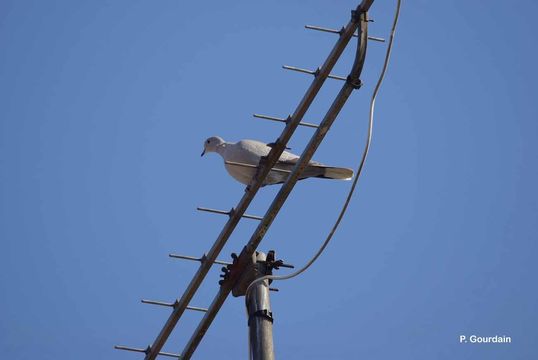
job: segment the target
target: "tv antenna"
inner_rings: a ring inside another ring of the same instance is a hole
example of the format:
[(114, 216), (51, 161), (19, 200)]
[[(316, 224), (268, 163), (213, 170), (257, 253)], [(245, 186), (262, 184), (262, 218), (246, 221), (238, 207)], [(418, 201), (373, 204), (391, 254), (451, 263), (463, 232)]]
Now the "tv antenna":
[[(271, 279), (284, 279), (297, 275), (310, 266), (327, 244), (339, 223), (346, 209), (368, 152), (370, 142), (375, 99), (387, 66), (400, 5), (399, 0), (383, 69), (374, 91), (370, 108), (370, 123), (367, 142), (352, 188), (336, 224), (318, 253), (307, 265), (293, 274), (281, 277), (271, 275), (281, 267), (294, 268), (282, 260), (277, 260), (275, 251), (271, 250), (266, 253), (256, 250), (306, 167), (353, 91), (361, 88), (362, 84), (360, 78), (365, 60), (368, 40), (384, 43), (384, 39), (368, 35), (368, 11), (375, 0), (363, 0), (351, 13), (351, 20), (339, 30), (308, 25), (304, 28), (338, 35), (336, 42), (323, 64), (314, 70), (284, 65), (284, 69), (312, 75), (313, 80), (292, 115), (285, 118), (267, 115), (253, 114), (257, 118), (284, 123), (284, 129), (273, 145), (267, 157), (262, 157), (258, 165), (235, 163), (233, 165), (257, 168), (255, 174), (237, 205), (229, 210), (222, 210), (200, 207), (196, 210), (228, 216), (228, 220), (208, 252), (199, 257), (170, 253), (170, 257), (199, 263), (199, 267), (182, 295), (172, 302), (141, 300), (146, 304), (169, 307), (172, 311), (167, 320), (151, 345), (141, 348), (115, 345), (116, 349), (137, 352), (145, 354), (144, 360), (153, 360), (160, 356), (185, 360), (191, 358), (230, 293), (236, 297), (245, 296), (248, 315), (250, 358), (257, 360), (274, 360), (272, 329), (273, 318), (269, 296)], [(276, 163), (294, 132), (300, 126), (316, 129), (293, 169), (285, 172), (289, 175), (274, 198), (264, 216), (246, 214), (247, 209)], [(161, 351), (186, 310), (204, 312), (203, 317), (180, 353), (173, 353)], [(338, 80), (343, 84), (321, 122), (316, 124), (301, 121), (327, 79)], [(239, 255), (232, 253), (232, 262), (217, 259), (226, 243), (242, 218), (260, 221)], [(222, 265), (222, 273), (217, 294), (207, 308), (191, 305), (191, 301), (213, 265)], [(340, 76), (330, 73), (352, 38), (358, 39), (354, 62), (348, 76)]]

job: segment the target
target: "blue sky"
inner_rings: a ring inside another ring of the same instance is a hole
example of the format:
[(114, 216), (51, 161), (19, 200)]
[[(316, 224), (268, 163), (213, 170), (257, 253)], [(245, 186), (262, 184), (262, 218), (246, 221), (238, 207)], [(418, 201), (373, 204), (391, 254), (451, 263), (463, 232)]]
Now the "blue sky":
[[(231, 209), (243, 194), (243, 187), (227, 175), (218, 156), (199, 157), (204, 139), (215, 134), (231, 141), (248, 138), (274, 142), (282, 125), (251, 118), (253, 112), (285, 117), (293, 112), (312, 78), (280, 69), (285, 64), (314, 69), (322, 63), (336, 39), (333, 35), (304, 30), (304, 24), (341, 28), (348, 20), (353, 1), (198, 2), (164, 1), (4, 1), (0, 2), (0, 235), (2, 250), (0, 266), (0, 346), (5, 359), (136, 359), (142, 356), (113, 350), (114, 343), (142, 347), (152, 342), (168, 315), (168, 310), (138, 303), (141, 298), (171, 301), (182, 293), (197, 265), (168, 259), (169, 252), (199, 255), (208, 250), (226, 220), (222, 216), (195, 212), (196, 206)], [(520, 0), (513, 8), (500, 1), (437, 2), (404, 0), (392, 61), (378, 100), (372, 150), (349, 212), (326, 252), (312, 268), (299, 278), (276, 284), (280, 291), (272, 296), (276, 356), (282, 359), (527, 359), (538, 357), (537, 263), (538, 167), (536, 84), (538, 80), (534, 19), (538, 3)], [(280, 257), (300, 267), (321, 244), (349, 187), (349, 182), (313, 180), (299, 182), (259, 249), (275, 249)], [(366, 86), (354, 93), (314, 158), (320, 162), (355, 168), (364, 142), (369, 98), (380, 68), (385, 45), (371, 42), (362, 79)], [(245, 359), (248, 344), (243, 299), (229, 298), (193, 358)], [(387, 37), (395, 3), (375, 1), (370, 34)], [(179, 353), (201, 316), (188, 312), (178, 326), (164, 350)], [(330, 81), (307, 114), (304, 121), (318, 122), (342, 84)], [(257, 224), (244, 219), (224, 250), (222, 258), (240, 250)], [(459, 335), (511, 335), (513, 344), (495, 345), (458, 344)], [(218, 270), (213, 269), (191, 305), (207, 306), (217, 290)], [(279, 187), (263, 188), (247, 212), (262, 215)], [(300, 127), (289, 144), (299, 154), (313, 131)], [(335, 74), (346, 75), (354, 56), (352, 45), (335, 68)]]

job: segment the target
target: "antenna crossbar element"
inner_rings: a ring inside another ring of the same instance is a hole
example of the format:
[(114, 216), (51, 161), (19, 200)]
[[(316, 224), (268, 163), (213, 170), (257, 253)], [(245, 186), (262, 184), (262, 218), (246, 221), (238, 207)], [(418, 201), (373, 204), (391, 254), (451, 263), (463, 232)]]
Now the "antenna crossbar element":
[[(250, 183), (247, 187), (245, 193), (235, 208), (235, 212), (230, 217), (207, 254), (207, 260), (202, 263), (184, 292), (164, 325), (150, 347), (150, 351), (146, 355), (145, 360), (155, 360), (191, 300), (210, 270), (213, 264), (238, 224), (242, 216), (263, 184), (265, 179), (278, 160), (285, 149), (288, 142), (311, 105), (328, 76), (345, 49), (357, 27), (359, 22), (358, 17), (352, 17), (339, 37), (327, 58), (321, 67), (318, 74), (313, 80), (288, 122), (269, 153), (261, 162), (260, 167)], [(219, 310), (227, 295), (214, 301), (204, 317), (205, 323), (200, 325), (205, 329), (203, 333), (197, 331), (193, 336), (186, 349), (188, 353), (192, 354), (216, 313), (210, 310)], [(367, 11), (373, 0), (364, 0), (355, 11)], [(287, 181), (293, 178), (291, 173)]]
[(375, 1), (373, 0), (363, 0), (359, 6), (357, 10), (358, 12), (359, 10), (362, 12), (366, 13), (369, 9), (373, 3)]
[(294, 167), (290, 175), (280, 189), (263, 218), (258, 225), (247, 244), (243, 249), (229, 275), (228, 279), (223, 283), (204, 316), (181, 353), (183, 359), (190, 359), (229, 294), (240, 278), (261, 241), (298, 180), (301, 173), (307, 165), (353, 90), (358, 88), (360, 83), (359, 78), (363, 68), (366, 51), (368, 18), (366, 11), (374, 0), (364, 0), (357, 9), (352, 19), (339, 39), (345, 38), (350, 39), (358, 25), (360, 37), (354, 64), (347, 80), (333, 102), (319, 126)]
[[(174, 258), (193, 261), (202, 262), (206, 261), (207, 258), (205, 254), (201, 257), (199, 258), (191, 256), (182, 255), (178, 254), (169, 254), (169, 257)], [(213, 264), (226, 265), (233, 265), (231, 264), (233, 263), (220, 260), (215, 260), (214, 259)]]
[[(149, 346), (145, 349), (139, 348), (135, 348), (119, 345), (117, 345), (113, 347), (118, 350), (123, 350), (127, 351), (143, 353), (148, 354), (151, 352), (151, 347)], [(181, 355), (167, 352), (158, 352), (158, 355), (167, 357), (171, 357), (179, 359), (181, 359)]]
[[(291, 117), (288, 117), (287, 119), (259, 114), (253, 114), (253, 117), (268, 120), (285, 123), (289, 122)], [(314, 128), (318, 128), (318, 125), (310, 123), (304, 122), (300, 122), (299, 125), (302, 126)]]
[(193, 311), (206, 312), (209, 310), (206, 308), (197, 307), (191, 306), (187, 306), (187, 309)]
[(174, 307), (175, 305), (175, 303), (170, 303), (158, 301), (148, 300), (142, 299), (141, 302), (145, 304), (149, 304), (162, 306), (169, 307)]
[[(226, 211), (222, 210), (208, 208), (202, 207), (197, 207), (197, 210), (200, 211), (214, 213), (223, 215), (227, 215), (231, 217), (235, 212), (235, 209), (232, 208), (230, 211)], [(263, 217), (253, 215), (243, 214), (242, 213), (241, 217), (251, 219), (257, 220), (261, 220), (262, 218)]]
[[(162, 306), (169, 307), (173, 307), (177, 306), (177, 301), (173, 303), (169, 303), (165, 302), (150, 300), (142, 299), (141, 302), (145, 304), (149, 304)], [(191, 306), (187, 306), (186, 309), (189, 310), (203, 312), (207, 312), (207, 309), (205, 308)]]
[[(319, 27), (320, 26), (305, 25), (305, 28), (310, 30), (314, 30), (324, 32), (336, 34), (340, 34), (342, 30), (338, 30), (329, 28)], [(380, 42), (385, 42), (385, 39), (379, 37), (369, 36), (368, 35), (368, 40), (370, 40)], [(358, 37), (358, 33), (354, 33), (352, 37)]]
[[(259, 168), (259, 166), (257, 165), (248, 164), (244, 163), (229, 161), (225, 161), (225, 164), (230, 165), (243, 167), (252, 168)], [(287, 173), (288, 174), (292, 172), (289, 170), (282, 169), (276, 168), (272, 168), (271, 171), (283, 173)], [(244, 215), (243, 217), (248, 217)]]
[[(318, 76), (319, 72), (319, 69), (315, 70), (316, 71), (295, 67), (286, 65), (282, 65), (283, 69), (290, 70), (303, 73), (310, 74), (316, 76)], [(326, 77), (333, 79), (344, 81), (346, 81), (346, 79), (347, 78), (339, 76), (330, 74)]]

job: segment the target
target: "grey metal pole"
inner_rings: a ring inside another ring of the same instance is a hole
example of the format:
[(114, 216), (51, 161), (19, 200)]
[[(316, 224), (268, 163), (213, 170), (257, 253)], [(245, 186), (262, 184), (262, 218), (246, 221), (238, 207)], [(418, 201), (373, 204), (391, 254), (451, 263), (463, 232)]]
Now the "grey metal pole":
[[(272, 331), (273, 320), (270, 302), (268, 280), (255, 284), (246, 296), (249, 332), (249, 358), (253, 360), (274, 360), (273, 338)], [(265, 262), (266, 258), (266, 254), (262, 252), (258, 252), (256, 258), (256, 278), (262, 277), (268, 273)]]

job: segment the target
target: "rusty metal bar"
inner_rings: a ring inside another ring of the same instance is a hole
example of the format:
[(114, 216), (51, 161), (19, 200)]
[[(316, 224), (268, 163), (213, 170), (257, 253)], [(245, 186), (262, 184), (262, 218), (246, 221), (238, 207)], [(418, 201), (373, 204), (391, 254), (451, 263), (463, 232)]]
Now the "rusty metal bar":
[[(149, 300), (143, 299), (140, 301), (145, 304), (157, 305), (162, 306), (169, 307), (173, 307), (177, 306), (177, 301), (173, 303), (169, 303), (160, 301)], [(208, 310), (209, 309), (199, 307), (191, 306), (187, 306), (186, 309), (189, 310), (203, 312), (207, 312)]]
[(298, 180), (300, 175), (309, 162), (317, 148), (324, 138), (326, 134), (353, 90), (360, 87), (360, 76), (364, 63), (366, 52), (368, 19), (366, 11), (370, 6), (364, 7), (363, 4), (370, 4), (374, 1), (364, 0), (354, 13), (352, 19), (339, 39), (345, 38), (349, 39), (358, 25), (360, 36), (354, 64), (347, 80), (338, 94), (324, 118), (297, 162), (288, 178), (281, 188), (247, 244), (242, 251), (236, 263), (231, 269), (228, 280), (222, 284), (218, 292), (192, 336), (181, 353), (183, 359), (190, 359), (233, 287), (248, 264), (249, 260), (261, 241)]
[(371, 6), (373, 4), (374, 0), (363, 0), (357, 9), (363, 12), (367, 12)]

